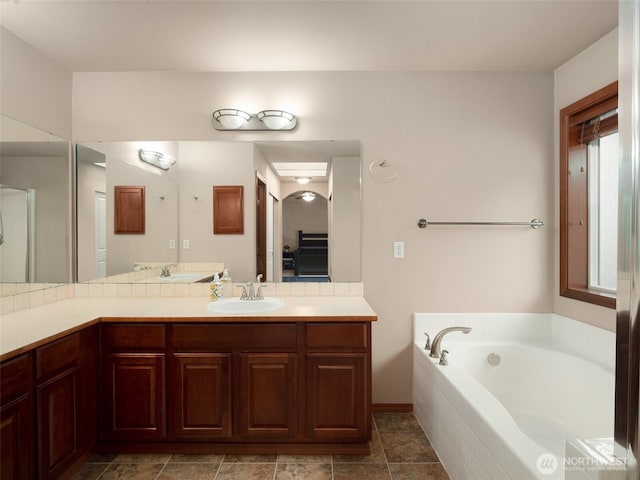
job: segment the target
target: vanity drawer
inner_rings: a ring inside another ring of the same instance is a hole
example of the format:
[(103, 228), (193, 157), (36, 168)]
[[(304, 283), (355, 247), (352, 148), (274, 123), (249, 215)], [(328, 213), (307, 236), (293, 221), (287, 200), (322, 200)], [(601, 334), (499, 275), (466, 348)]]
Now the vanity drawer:
[(263, 350), (296, 351), (296, 324), (246, 324), (220, 324), (212, 325), (190, 324), (173, 324), (172, 340), (175, 351), (198, 351)]
[(81, 349), (80, 333), (75, 333), (36, 349), (36, 379), (39, 381), (54, 374), (78, 364), (80, 359)]
[(0, 403), (3, 405), (16, 398), (29, 392), (32, 384), (33, 369), (32, 368), (32, 357), (31, 353), (26, 353), (10, 360), (3, 362), (0, 366)]
[(102, 346), (104, 350), (111, 351), (122, 351), (126, 350), (133, 351), (149, 351), (164, 350), (166, 346), (165, 324), (124, 324), (112, 323), (112, 324), (102, 324)]
[(305, 344), (308, 350), (341, 350), (345, 349), (354, 350), (366, 350), (369, 346), (369, 333), (368, 324), (362, 323), (307, 323), (305, 326)]

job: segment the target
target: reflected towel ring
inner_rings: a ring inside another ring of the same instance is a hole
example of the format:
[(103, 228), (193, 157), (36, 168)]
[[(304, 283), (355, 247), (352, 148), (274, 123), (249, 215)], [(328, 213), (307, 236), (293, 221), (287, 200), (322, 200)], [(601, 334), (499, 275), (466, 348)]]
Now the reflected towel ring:
[(380, 177), (374, 173), (374, 168), (378, 167), (381, 168), (387, 168), (391, 165), (387, 163), (385, 159), (380, 161), (373, 161), (369, 166), (369, 172), (372, 179), (378, 182), (384, 183), (388, 183), (394, 180), (399, 174), (399, 172), (396, 172), (390, 175), (385, 177), (386, 176)]

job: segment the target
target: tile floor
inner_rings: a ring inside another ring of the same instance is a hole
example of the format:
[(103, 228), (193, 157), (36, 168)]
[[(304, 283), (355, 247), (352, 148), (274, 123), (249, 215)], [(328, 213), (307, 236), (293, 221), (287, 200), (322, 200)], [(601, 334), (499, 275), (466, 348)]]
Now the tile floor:
[(449, 480), (432, 447), (414, 417), (412, 413), (375, 413), (370, 455), (176, 455), (94, 455), (73, 478), (73, 480), (291, 480)]

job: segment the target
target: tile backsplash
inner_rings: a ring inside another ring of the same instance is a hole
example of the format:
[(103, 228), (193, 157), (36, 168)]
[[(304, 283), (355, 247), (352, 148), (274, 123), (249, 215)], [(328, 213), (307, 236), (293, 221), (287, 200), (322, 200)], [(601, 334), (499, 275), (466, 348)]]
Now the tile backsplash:
[[(43, 305), (76, 297), (195, 297), (208, 298), (209, 292), (209, 283), (79, 283), (77, 284), (64, 284), (27, 292), (19, 292), (17, 286), (14, 293), (10, 293), (0, 298), (0, 314), (5, 314)], [(263, 291), (265, 296), (285, 297), (322, 296), (345, 296), (360, 297), (364, 295), (363, 283), (359, 282), (352, 283), (338, 282), (286, 282), (263, 284)], [(240, 297), (242, 284), (234, 283), (225, 286), (225, 297)]]

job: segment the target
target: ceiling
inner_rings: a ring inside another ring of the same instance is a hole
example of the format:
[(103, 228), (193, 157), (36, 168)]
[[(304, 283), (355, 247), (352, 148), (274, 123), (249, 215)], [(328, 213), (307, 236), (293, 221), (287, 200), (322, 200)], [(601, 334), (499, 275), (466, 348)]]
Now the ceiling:
[(0, 24), (68, 70), (76, 71), (431, 71), (489, 70), (506, 71), (553, 70), (617, 26), (617, 0), (485, 0), (356, 1), (182, 0), (107, 1), (93, 0), (6, 0), (0, 2)]

